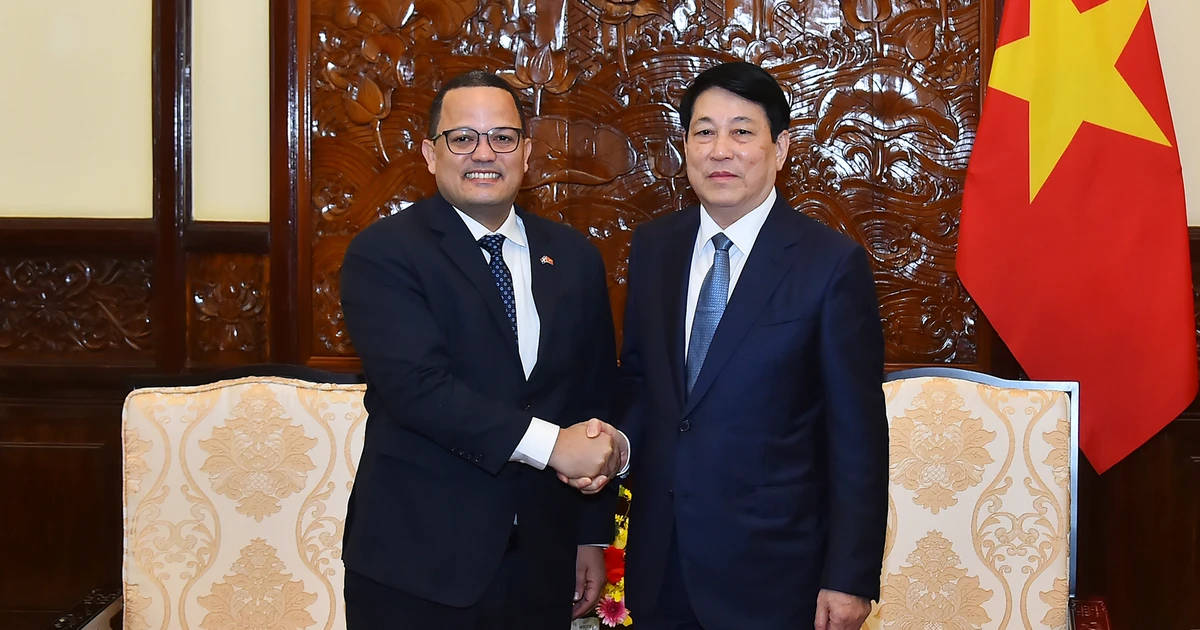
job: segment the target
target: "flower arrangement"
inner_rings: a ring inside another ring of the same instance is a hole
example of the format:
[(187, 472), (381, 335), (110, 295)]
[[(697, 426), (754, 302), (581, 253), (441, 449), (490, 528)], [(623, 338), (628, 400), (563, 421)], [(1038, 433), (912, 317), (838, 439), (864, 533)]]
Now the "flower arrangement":
[(594, 611), (574, 622), (571, 630), (597, 630), (601, 625), (609, 627), (631, 626), (632, 618), (625, 604), (624, 587), (625, 553), (628, 525), (628, 512), (631, 494), (627, 487), (618, 487), (619, 498), (618, 509), (615, 516), (616, 532), (613, 543), (604, 550), (607, 582), (601, 598)]

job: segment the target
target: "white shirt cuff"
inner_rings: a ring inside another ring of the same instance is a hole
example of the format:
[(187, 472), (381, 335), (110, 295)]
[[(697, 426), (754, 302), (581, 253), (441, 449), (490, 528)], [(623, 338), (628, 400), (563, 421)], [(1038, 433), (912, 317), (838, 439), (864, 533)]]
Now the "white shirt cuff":
[(560, 428), (556, 425), (535, 417), (531, 421), (527, 430), (509, 460), (519, 462), (541, 470), (546, 467), (555, 446)]
[(625, 449), (627, 453), (627, 458), (622, 468), (617, 476), (620, 478), (625, 478), (629, 472), (632, 459), (632, 454), (629, 440), (623, 431), (617, 430), (617, 431), (625, 444)]

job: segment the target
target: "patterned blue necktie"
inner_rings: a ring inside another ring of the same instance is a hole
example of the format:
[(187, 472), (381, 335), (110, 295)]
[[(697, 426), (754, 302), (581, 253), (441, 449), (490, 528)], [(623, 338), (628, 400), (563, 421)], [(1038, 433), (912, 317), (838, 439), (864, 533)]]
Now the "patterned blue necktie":
[(711, 240), (715, 248), (713, 262), (701, 286), (693, 321), (686, 361), (687, 377), (687, 392), (690, 394), (701, 370), (715, 332), (725, 309), (729, 292), (730, 270), (729, 250), (732, 245), (731, 240), (722, 233), (716, 233)]
[(517, 320), (515, 306), (515, 298), (512, 277), (502, 255), (502, 249), (505, 237), (499, 234), (490, 234), (484, 236), (478, 241), (481, 247), (490, 254), (489, 267), (495, 279), (496, 285), (499, 290), (514, 336), (517, 337)]

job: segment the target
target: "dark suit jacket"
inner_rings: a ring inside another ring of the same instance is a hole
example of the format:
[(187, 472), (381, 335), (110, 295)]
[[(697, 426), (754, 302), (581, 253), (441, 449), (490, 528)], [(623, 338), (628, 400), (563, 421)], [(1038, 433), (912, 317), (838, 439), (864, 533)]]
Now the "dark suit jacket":
[(368, 386), (365, 399), (368, 416), (364, 451), (351, 496), (344, 541), (345, 567), (383, 584), (438, 603), (461, 607), (477, 602), (499, 567), (516, 515), (519, 519), (520, 544), (536, 571), (529, 591), (556, 605), (571, 602), (577, 545), (612, 541), (615, 494), (586, 498), (557, 480), (554, 472), (507, 461), (534, 417), (566, 426), (595, 417), (607, 418), (616, 366), (615, 340), (604, 265), (598, 250), (577, 230), (516, 210), (525, 224), (531, 256), (532, 289), (540, 320), (539, 356), (527, 382), (499, 292), (480, 248), (450, 204), (439, 195), (371, 225), (356, 236), (345, 254), (340, 290), (348, 330), (363, 364)]
[(872, 276), (865, 251), (850, 239), (791, 209), (781, 195), (766, 219), (731, 296), (691, 395), (685, 396), (684, 330), (688, 274), (701, 211), (695, 207), (646, 223), (633, 234), (617, 418), (632, 443), (631, 506), (626, 587), (631, 611), (647, 610), (657, 602), (673, 527), (677, 530), (681, 566), (690, 600), (700, 622), (710, 629), (794, 630), (812, 625), (818, 589), (826, 588), (877, 599), (887, 518), (888, 433), (883, 394), (883, 338)]

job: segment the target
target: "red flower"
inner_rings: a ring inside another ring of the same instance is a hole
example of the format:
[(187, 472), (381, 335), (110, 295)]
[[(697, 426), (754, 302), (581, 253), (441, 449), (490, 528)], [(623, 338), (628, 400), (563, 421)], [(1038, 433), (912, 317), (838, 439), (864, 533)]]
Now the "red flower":
[(625, 569), (625, 550), (610, 546), (605, 549), (604, 554), (608, 583), (613, 584), (617, 584), (624, 577)]

